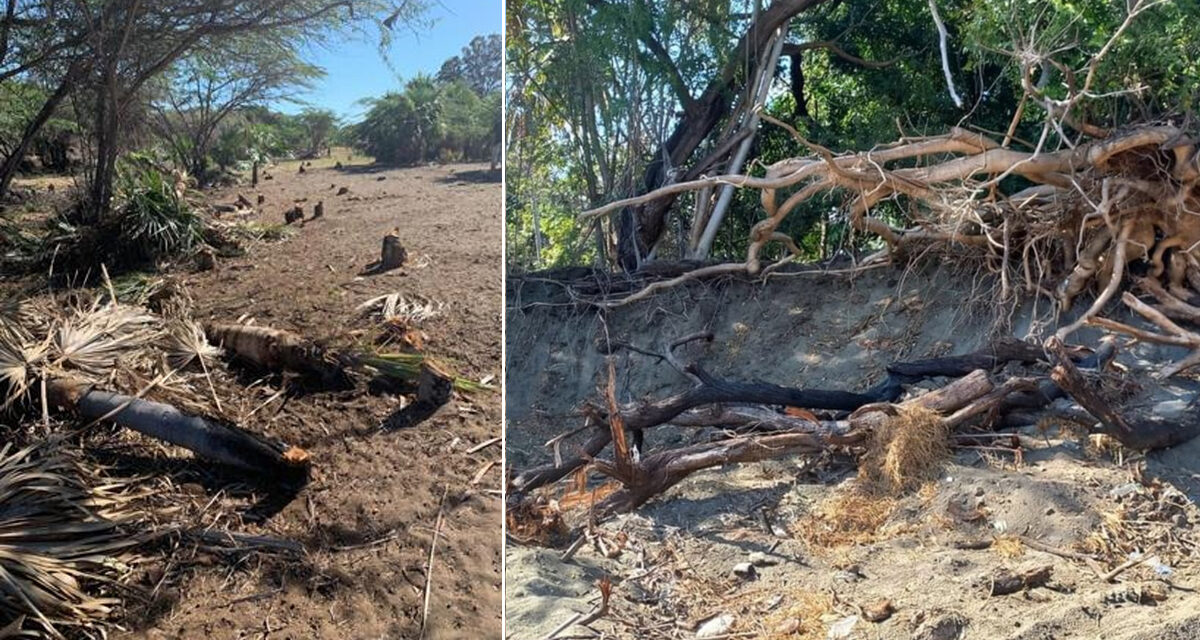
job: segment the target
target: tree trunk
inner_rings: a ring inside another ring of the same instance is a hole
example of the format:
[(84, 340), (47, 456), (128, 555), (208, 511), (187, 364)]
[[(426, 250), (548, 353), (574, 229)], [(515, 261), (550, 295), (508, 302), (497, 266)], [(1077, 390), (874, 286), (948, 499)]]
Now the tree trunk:
[(406, 260), (406, 251), (400, 243), (398, 233), (394, 231), (383, 238), (381, 251), (380, 270), (388, 270), (398, 268), (402, 266)]
[[(711, 81), (704, 91), (683, 114), (669, 137), (655, 153), (643, 172), (643, 190), (648, 192), (662, 186), (668, 177), (668, 169), (663, 158), (669, 158), (671, 167), (682, 167), (721, 120), (728, 116), (737, 87), (753, 76), (755, 69), (746, 67), (746, 61), (758, 60), (761, 53), (778, 28), (793, 17), (826, 0), (777, 0), (748, 27), (721, 73)], [(673, 194), (622, 211), (618, 249), (620, 266), (627, 271), (636, 270), (640, 262), (662, 235), (666, 217), (676, 198)]]
[(96, 135), (95, 163), (88, 187), (88, 198), (82, 211), (83, 223), (95, 223), (110, 210), (116, 176), (116, 166), (119, 153), (119, 106), (117, 82), (114, 69), (98, 88), (95, 121)]
[(80, 69), (73, 65), (69, 69), (55, 92), (49, 97), (33, 120), (26, 127), (18, 144), (0, 166), (0, 196), (6, 194), (21, 162), (33, 141), (42, 128), (49, 120), (62, 102), (72, 92)]

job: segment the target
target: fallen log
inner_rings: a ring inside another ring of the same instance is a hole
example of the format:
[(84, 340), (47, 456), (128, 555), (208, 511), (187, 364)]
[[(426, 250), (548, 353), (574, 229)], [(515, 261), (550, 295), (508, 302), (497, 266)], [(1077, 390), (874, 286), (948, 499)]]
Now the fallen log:
[[(622, 409), (621, 418), (625, 427), (636, 432), (674, 422), (686, 412), (704, 405), (734, 402), (768, 404), (828, 410), (854, 411), (868, 405), (894, 401), (902, 394), (901, 377), (907, 381), (931, 375), (960, 376), (971, 372), (963, 371), (965, 364), (973, 362), (986, 365), (983, 370), (1016, 359), (1027, 361), (1045, 357), (1042, 348), (1010, 338), (974, 354), (891, 365), (887, 379), (864, 393), (830, 390), (790, 388), (763, 382), (747, 382), (723, 380), (712, 376), (697, 364), (681, 365), (669, 353), (679, 340), (667, 347), (662, 354), (614, 341), (610, 347), (622, 347), (668, 361), (683, 373), (700, 382), (690, 389), (660, 400)], [(519, 473), (511, 480), (510, 491), (517, 494), (556, 482), (570, 474), (596, 456), (612, 441), (606, 422), (607, 417), (602, 410), (597, 410), (599, 421), (576, 454), (559, 462), (539, 466)], [(941, 394), (953, 393), (958, 387), (948, 390), (944, 388), (931, 392), (929, 403), (941, 398)], [(986, 379), (986, 374), (981, 371), (977, 375)], [(640, 445), (641, 438), (635, 435), (635, 441)], [(972, 383), (980, 383), (977, 377)]]
[[(596, 470), (620, 481), (623, 486), (596, 505), (596, 515), (601, 518), (634, 510), (656, 495), (663, 492), (697, 471), (731, 463), (753, 462), (804, 453), (816, 453), (834, 446), (859, 446), (865, 444), (873, 431), (895, 411), (894, 405), (880, 403), (863, 407), (846, 421), (813, 421), (795, 418), (799, 426), (788, 432), (733, 437), (719, 442), (702, 444), (654, 453), (640, 460), (593, 460)], [(995, 388), (984, 370), (977, 370), (943, 387), (902, 403), (898, 407), (923, 409), (943, 413), (952, 412), (969, 407), (977, 400), (988, 396)]]
[(46, 381), (47, 399), (53, 405), (93, 420), (105, 419), (153, 438), (185, 448), (203, 458), (233, 467), (283, 483), (304, 482), (310, 464), (308, 454), (300, 448), (270, 441), (232, 425), (186, 414), (169, 405), (97, 389), (91, 385), (68, 379), (59, 378)]
[(343, 381), (346, 373), (321, 347), (293, 333), (283, 330), (251, 325), (210, 323), (203, 327), (208, 340), (242, 359), (260, 367), (271, 370), (285, 369), (312, 376), (326, 382)]

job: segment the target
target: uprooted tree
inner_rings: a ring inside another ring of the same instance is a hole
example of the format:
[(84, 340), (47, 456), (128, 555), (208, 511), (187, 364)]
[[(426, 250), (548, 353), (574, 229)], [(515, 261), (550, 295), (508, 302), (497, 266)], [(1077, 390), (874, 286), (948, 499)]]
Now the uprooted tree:
[[(699, 470), (731, 463), (837, 450), (854, 452), (862, 462), (877, 454), (878, 434), (919, 430), (933, 441), (970, 427), (1029, 423), (1056, 398), (1068, 397), (1075, 406), (1057, 416), (1136, 450), (1171, 446), (1196, 436), (1197, 401), (1169, 419), (1112, 392), (1131, 380), (1106, 368), (1117, 346), (1108, 338), (1093, 352), (1064, 342), (1087, 324), (1142, 341), (1189, 348), (1193, 353), (1159, 371), (1164, 379), (1200, 363), (1200, 334), (1186, 326), (1200, 322), (1200, 146), (1189, 111), (1195, 92), (1150, 68), (1200, 76), (1200, 44), (1177, 28), (1197, 8), (1150, 0), (1085, 4), (933, 2), (915, 19), (914, 3), (882, 3), (859, 13), (853, 3), (775, 2), (742, 17), (724, 16), (732, 24), (747, 26), (728, 76), (718, 70), (714, 83), (740, 93), (715, 100), (721, 111), (711, 123), (702, 116), (710, 103), (687, 92), (714, 69), (687, 58), (682, 69), (655, 39), (685, 37), (690, 18), (676, 14), (632, 35), (679, 100), (681, 112), (666, 145), (648, 158), (623, 148), (607, 157), (645, 168), (647, 181), (614, 186), (600, 197), (587, 179), (589, 208), (565, 243), (577, 247), (595, 231), (599, 265), (632, 271), (635, 290), (621, 297), (594, 296), (569, 286), (574, 300), (606, 310), (640, 301), (672, 287), (720, 275), (764, 276), (796, 260), (825, 258), (828, 247), (847, 251), (858, 269), (884, 264), (907, 265), (931, 255), (991, 274), (1004, 305), (1040, 297), (1050, 299), (1058, 328), (1035, 342), (999, 343), (977, 354), (889, 365), (887, 380), (864, 392), (800, 389), (722, 379), (674, 355), (682, 341), (659, 350), (632, 349), (670, 364), (694, 385), (673, 396), (621, 405), (612, 386), (580, 411), (585, 427), (549, 441), (556, 462), (513, 473), (510, 502), (527, 508), (536, 490), (586, 467), (617, 481), (615, 490), (591, 501), (597, 518), (633, 509)], [(639, 454), (645, 431), (663, 425), (719, 428), (706, 442)], [(977, 82), (964, 88), (948, 23), (955, 21)], [(895, 45), (918, 32), (930, 45), (918, 65), (904, 64)], [(902, 401), (901, 386), (932, 376), (957, 378), (940, 389)], [(1116, 298), (1157, 330), (1147, 330), (1103, 316)], [(770, 85), (785, 51), (790, 59), (791, 93), (771, 97)], [(546, 250), (544, 207), (532, 198), (535, 256)], [(594, 163), (606, 177), (620, 171), (587, 156), (587, 127), (581, 127), (584, 172)], [(563, 18), (603, 20), (604, 2)], [(875, 74), (890, 74), (892, 84), (913, 81), (909, 93), (881, 95), (891, 84)], [(518, 101), (516, 115), (527, 128), (539, 111)], [(547, 154), (548, 140), (535, 138), (517, 153)], [(720, 235), (729, 261), (705, 263)], [(691, 258), (669, 269), (651, 268), (666, 257)], [(998, 370), (1009, 361), (1025, 363), (1023, 376)], [(1132, 282), (1154, 301), (1150, 304), (1125, 290)], [(819, 65), (802, 58), (814, 50), (827, 56)], [(800, 408), (797, 414), (779, 414), (779, 405)], [(934, 93), (944, 104), (930, 108)]]

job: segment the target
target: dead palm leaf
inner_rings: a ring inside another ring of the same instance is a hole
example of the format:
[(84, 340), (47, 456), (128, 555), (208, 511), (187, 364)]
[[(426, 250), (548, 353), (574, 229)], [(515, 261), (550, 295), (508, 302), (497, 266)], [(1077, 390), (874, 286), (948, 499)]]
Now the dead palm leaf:
[(16, 450), (8, 443), (0, 449), (0, 618), (6, 622), (25, 618), (23, 632), (32, 632), (36, 636), (61, 638), (65, 627), (96, 629), (110, 616), (119, 600), (100, 594), (104, 585), (113, 583), (126, 573), (130, 550), (140, 540), (127, 529), (133, 524), (134, 514), (119, 482), (100, 489), (88, 489), (82, 482), (84, 471), (70, 456), (47, 445)]
[(58, 321), (53, 331), (50, 358), (56, 366), (73, 369), (95, 376), (104, 376), (113, 370), (119, 360), (144, 355), (144, 350), (161, 334), (155, 327), (159, 320), (139, 309), (120, 304), (111, 303), (103, 306), (94, 305), (86, 310), (79, 310)]
[(182, 369), (197, 360), (206, 371), (209, 363), (224, 354), (222, 349), (209, 343), (206, 338), (203, 326), (197, 322), (187, 318), (180, 317), (171, 320), (168, 324), (163, 346), (166, 352), (167, 362), (170, 367), (177, 369)]
[(45, 345), (31, 344), (29, 334), (10, 326), (0, 325), (0, 388), (4, 391), (0, 405), (0, 410), (8, 408), (14, 402), (25, 394), (34, 377), (33, 369), (42, 359), (45, 354)]

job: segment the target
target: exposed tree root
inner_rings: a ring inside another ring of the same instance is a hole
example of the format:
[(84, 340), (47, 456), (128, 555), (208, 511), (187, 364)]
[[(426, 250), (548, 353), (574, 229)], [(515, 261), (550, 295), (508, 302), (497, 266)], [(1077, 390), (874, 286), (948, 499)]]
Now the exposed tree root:
[[(894, 259), (931, 247), (954, 247), (999, 273), (1007, 284), (1010, 270), (1020, 273), (1027, 293), (1054, 291), (1061, 310), (1068, 310), (1076, 298), (1094, 286), (1098, 296), (1085, 313), (1058, 333), (1064, 338), (1099, 313), (1123, 285), (1127, 262), (1143, 260), (1151, 264), (1151, 278), (1162, 278), (1170, 295), (1187, 301), (1200, 280), (1200, 214), (1200, 194), (1196, 189), (1200, 166), (1196, 145), (1179, 128), (1169, 125), (1147, 125), (1059, 150), (1023, 152), (1005, 148), (986, 136), (957, 128), (942, 136), (906, 139), (870, 151), (835, 155), (828, 149), (801, 139), (815, 154), (776, 162), (761, 179), (744, 175), (720, 175), (672, 184), (652, 192), (608, 204), (581, 214), (582, 221), (671, 195), (726, 185), (760, 190), (765, 217), (751, 228), (746, 259), (743, 263), (709, 265), (651, 285), (621, 299), (600, 303), (609, 307), (625, 305), (695, 279), (727, 274), (760, 274), (762, 249), (769, 243), (783, 241), (794, 254), (794, 243), (777, 229), (803, 202), (830, 192), (846, 194), (848, 220), (855, 231), (880, 236)], [(898, 198), (909, 213), (908, 226), (896, 227), (871, 214), (876, 204)], [(1007, 176), (1018, 176), (1037, 184), (1012, 194), (995, 187)]]

